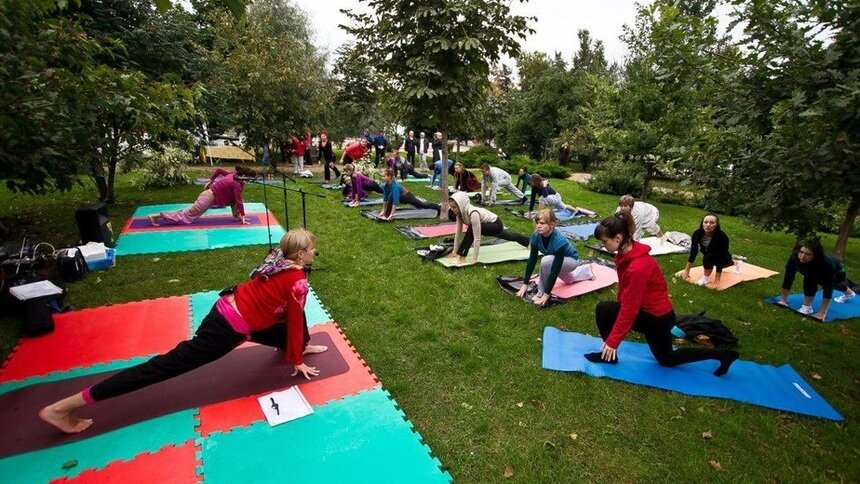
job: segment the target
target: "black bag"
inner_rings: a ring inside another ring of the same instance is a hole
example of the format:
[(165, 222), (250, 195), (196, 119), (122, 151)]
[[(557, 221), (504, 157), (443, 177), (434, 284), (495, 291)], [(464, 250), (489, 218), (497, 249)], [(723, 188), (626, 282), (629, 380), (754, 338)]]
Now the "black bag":
[(705, 311), (698, 314), (679, 315), (676, 319), (676, 325), (686, 333), (688, 340), (700, 342), (702, 335), (714, 345), (737, 345), (739, 339), (719, 320), (711, 319), (705, 316)]
[(25, 307), (21, 319), (21, 329), (24, 336), (29, 337), (39, 336), (54, 331), (55, 327), (53, 317), (53, 313), (58, 312), (60, 307), (55, 299), (50, 301), (41, 300), (36, 302), (25, 303)]
[(56, 260), (57, 268), (60, 278), (66, 282), (71, 282), (79, 280), (83, 278), (87, 271), (87, 267), (85, 259), (78, 248), (70, 248), (68, 249), (61, 249), (58, 253)]

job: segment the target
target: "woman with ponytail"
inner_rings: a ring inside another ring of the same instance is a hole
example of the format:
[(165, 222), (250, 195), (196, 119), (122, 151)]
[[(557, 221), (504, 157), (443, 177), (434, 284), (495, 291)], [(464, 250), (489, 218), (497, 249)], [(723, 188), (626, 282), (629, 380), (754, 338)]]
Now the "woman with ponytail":
[(633, 240), (634, 227), (633, 216), (622, 211), (605, 219), (595, 228), (594, 235), (608, 251), (615, 253), (615, 262), (618, 274), (619, 285), (617, 301), (601, 301), (596, 308), (596, 323), (604, 343), (600, 351), (583, 355), (593, 363), (618, 363), (617, 350), (623, 339), (631, 329), (644, 334), (647, 344), (658, 363), (663, 366), (673, 366), (711, 359), (719, 361), (719, 367), (713, 372), (717, 377), (727, 373), (731, 364), (739, 357), (737, 352), (729, 350), (694, 348), (673, 349), (671, 329), (676, 325), (674, 309), (669, 298), (667, 286), (662, 270), (654, 258), (649, 255), (650, 247)]

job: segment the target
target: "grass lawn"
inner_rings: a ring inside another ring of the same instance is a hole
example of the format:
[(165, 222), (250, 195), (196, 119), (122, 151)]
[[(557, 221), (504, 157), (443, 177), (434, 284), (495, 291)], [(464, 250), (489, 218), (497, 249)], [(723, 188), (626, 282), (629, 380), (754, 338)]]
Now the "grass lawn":
[[(507, 465), (518, 482), (745, 481), (860, 481), (860, 438), (849, 425), (860, 417), (860, 320), (822, 325), (761, 301), (779, 291), (781, 276), (745, 283), (722, 292), (696, 287), (672, 276), (686, 262), (686, 255), (660, 257), (677, 313), (708, 311), (708, 315), (723, 320), (739, 338), (742, 359), (775, 365), (789, 363), (847, 419), (840, 424), (724, 400), (698, 398), (577, 374), (542, 370), (540, 336), (547, 325), (595, 335), (593, 308), (598, 301), (616, 297), (610, 289), (541, 311), (501, 292), (494, 276), (522, 274), (524, 262), (450, 270), (419, 260), (412, 249), (427, 243), (407, 239), (388, 224), (375, 223), (340, 205), (340, 194), (300, 181), (304, 189), (325, 194), (327, 199), (308, 197), (308, 228), (317, 234), (318, 263), (309, 280), (355, 347), (458, 482), (500, 481)], [(266, 247), (255, 246), (213, 251), (121, 257), (112, 270), (88, 274), (84, 280), (69, 285), (66, 303), (81, 308), (224, 288), (241, 281), (266, 254)], [(17, 230), (23, 228), (60, 247), (77, 239), (73, 214), (78, 205), (94, 201), (95, 191), (88, 185), (67, 194), (33, 197), (0, 192), (0, 202)], [(794, 240), (790, 235), (759, 232), (740, 218), (722, 217), (722, 226), (731, 239), (731, 253), (747, 256), (750, 263), (781, 272)], [(138, 205), (193, 201), (201, 188), (197, 186), (142, 192), (132, 187), (132, 175), (118, 178), (117, 203), (109, 208), (116, 232)], [(608, 214), (616, 207), (617, 197), (592, 193), (570, 181), (552, 180), (567, 202)], [(663, 229), (690, 232), (698, 226), (703, 210), (658, 203)], [(0, 357), (5, 358), (18, 340), (17, 322), (0, 319)], [(860, 278), (860, 243), (852, 238), (846, 256), (850, 277)], [(284, 206), (280, 191), (268, 188), (270, 208), (283, 222)], [(512, 229), (530, 234), (531, 224), (494, 208)], [(290, 220), (293, 228), (301, 221), (297, 195), (290, 194)], [(245, 201), (263, 201), (262, 187), (248, 186)], [(431, 199), (438, 193), (409, 182), (407, 188)], [(580, 254), (589, 255), (589, 250), (579, 243)], [(823, 240), (830, 252), (834, 238)]]

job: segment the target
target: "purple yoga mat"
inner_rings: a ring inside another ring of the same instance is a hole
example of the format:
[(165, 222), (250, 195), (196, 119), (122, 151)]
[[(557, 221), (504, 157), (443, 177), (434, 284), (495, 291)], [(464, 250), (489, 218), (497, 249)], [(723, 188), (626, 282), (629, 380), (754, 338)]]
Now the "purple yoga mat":
[[(38, 418), (37, 412), (46, 405), (82, 390), (118, 372), (107, 372), (64, 380), (33, 385), (0, 395), (0, 428), (3, 436), (0, 440), (0, 458), (89, 438), (106, 432), (179, 411), (257, 394), (283, 389), (307, 380), (300, 373), (292, 378), (293, 365), (284, 361), (283, 353), (266, 346), (255, 346), (235, 350), (218, 360), (188, 373), (131, 393), (83, 407), (76, 412), (80, 418), (94, 418), (92, 426), (83, 432), (76, 434), (65, 434)], [(330, 349), (323, 353), (305, 356), (305, 363), (318, 369), (321, 373), (312, 380), (318, 380), (348, 372), (349, 367), (328, 334), (317, 333), (311, 336), (311, 343), (326, 345)]]
[[(241, 227), (243, 226), (230, 215), (217, 215), (213, 216), (204, 216), (195, 220), (190, 224), (168, 224), (160, 222), (159, 226), (153, 226), (148, 218), (137, 218), (133, 219), (127, 228), (132, 230), (151, 229), (159, 229), (165, 227), (181, 226), (196, 227), (233, 226)], [(265, 219), (253, 214), (246, 214), (246, 220), (251, 225), (265, 225)]]

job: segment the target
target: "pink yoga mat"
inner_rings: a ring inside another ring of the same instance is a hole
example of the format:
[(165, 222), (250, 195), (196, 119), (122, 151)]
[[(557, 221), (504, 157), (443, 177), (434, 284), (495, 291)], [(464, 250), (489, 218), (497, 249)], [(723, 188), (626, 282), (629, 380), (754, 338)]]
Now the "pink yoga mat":
[[(555, 296), (561, 299), (567, 299), (575, 297), (610, 286), (618, 282), (617, 274), (615, 270), (600, 264), (592, 263), (591, 266), (592, 271), (595, 276), (594, 280), (576, 282), (572, 284), (568, 284), (559, 279), (556, 282), (551, 293)], [(532, 280), (536, 280), (538, 276), (534, 276)]]
[(412, 227), (414, 230), (424, 236), (429, 238), (436, 237), (450, 236), (455, 234), (456, 230), (456, 223), (442, 223), (442, 224), (419, 226)]

